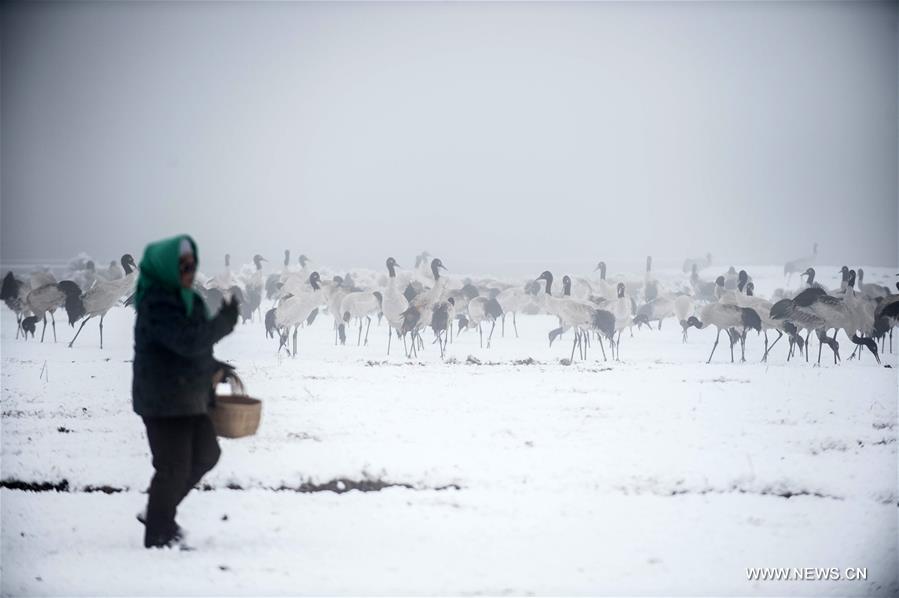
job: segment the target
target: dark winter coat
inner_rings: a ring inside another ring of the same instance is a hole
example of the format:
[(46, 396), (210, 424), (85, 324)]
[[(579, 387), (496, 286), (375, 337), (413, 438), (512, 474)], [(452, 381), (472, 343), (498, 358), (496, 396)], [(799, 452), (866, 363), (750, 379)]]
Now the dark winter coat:
[(200, 304), (187, 315), (180, 291), (154, 286), (148, 289), (138, 305), (135, 327), (135, 353), (133, 365), (133, 407), (135, 412), (144, 417), (170, 417), (203, 414), (207, 412), (211, 399), (213, 375), (221, 364), (213, 358), (212, 346), (232, 331), (233, 325), (222, 312), (212, 319), (207, 319), (205, 306), (198, 295), (193, 299)]

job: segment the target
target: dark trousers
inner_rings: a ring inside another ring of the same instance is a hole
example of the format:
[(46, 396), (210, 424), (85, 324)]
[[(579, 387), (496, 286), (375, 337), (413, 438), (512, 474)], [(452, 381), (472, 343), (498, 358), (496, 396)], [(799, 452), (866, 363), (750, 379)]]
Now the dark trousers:
[(152, 454), (155, 473), (150, 484), (144, 543), (146, 547), (163, 545), (172, 539), (177, 529), (175, 518), (177, 506), (206, 473), (214, 467), (220, 456), (220, 450), (213, 425), (207, 414), (194, 416), (178, 417), (143, 418)]

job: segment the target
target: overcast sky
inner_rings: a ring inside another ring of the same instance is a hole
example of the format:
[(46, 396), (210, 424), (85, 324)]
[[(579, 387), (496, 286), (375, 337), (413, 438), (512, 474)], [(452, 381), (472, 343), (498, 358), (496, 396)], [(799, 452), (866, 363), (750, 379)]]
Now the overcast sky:
[(208, 265), (229, 250), (241, 264), (257, 251), (278, 262), (285, 247), (333, 266), (382, 267), (387, 254), (407, 263), (422, 248), (441, 256), (452, 270), (482, 271), (545, 263), (594, 264), (598, 259), (672, 262), (708, 251), (724, 260), (738, 263), (775, 263), (809, 254), (819, 240), (822, 263), (897, 264), (897, 79), (897, 3), (650, 3), (544, 4), (86, 3), (4, 5), (2, 25), (2, 260), (67, 258), (82, 250), (105, 262), (128, 250), (138, 256), (148, 240), (182, 231), (194, 234)]

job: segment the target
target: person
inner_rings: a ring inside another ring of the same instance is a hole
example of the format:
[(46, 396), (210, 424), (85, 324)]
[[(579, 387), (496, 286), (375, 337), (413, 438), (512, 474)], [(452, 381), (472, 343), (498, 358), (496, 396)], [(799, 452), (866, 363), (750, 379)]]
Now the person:
[(208, 409), (214, 401), (214, 385), (234, 372), (229, 366), (214, 359), (212, 347), (233, 330), (238, 316), (237, 299), (226, 301), (217, 316), (209, 318), (204, 301), (192, 288), (198, 261), (197, 245), (189, 235), (180, 235), (147, 245), (142, 258), (134, 301), (137, 314), (135, 323), (132, 397), (134, 410), (143, 420), (155, 470), (150, 484), (147, 508), (138, 518), (145, 526), (144, 543), (146, 548), (183, 545), (183, 531), (175, 521), (177, 507), (194, 486), (219, 460), (220, 450)]

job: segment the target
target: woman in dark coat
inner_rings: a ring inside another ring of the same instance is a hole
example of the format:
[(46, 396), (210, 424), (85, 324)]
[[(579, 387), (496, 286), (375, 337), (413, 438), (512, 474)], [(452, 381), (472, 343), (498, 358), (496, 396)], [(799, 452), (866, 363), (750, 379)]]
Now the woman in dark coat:
[(213, 359), (212, 346), (233, 330), (238, 314), (237, 301), (226, 302), (218, 314), (210, 320), (203, 299), (191, 289), (199, 257), (192, 237), (181, 235), (148, 245), (141, 261), (136, 293), (135, 354), (133, 364), (133, 409), (143, 418), (152, 455), (155, 472), (151, 482), (146, 513), (141, 519), (145, 524), (144, 544), (147, 548), (171, 546), (181, 543), (183, 533), (175, 521), (177, 506), (201, 478), (217, 463), (220, 453), (215, 432), (207, 411), (214, 397), (213, 384), (227, 374), (227, 365)]

